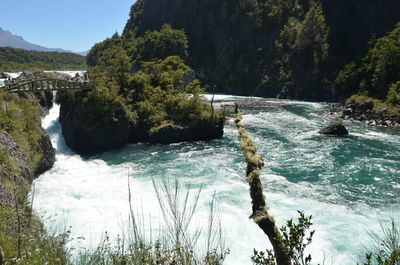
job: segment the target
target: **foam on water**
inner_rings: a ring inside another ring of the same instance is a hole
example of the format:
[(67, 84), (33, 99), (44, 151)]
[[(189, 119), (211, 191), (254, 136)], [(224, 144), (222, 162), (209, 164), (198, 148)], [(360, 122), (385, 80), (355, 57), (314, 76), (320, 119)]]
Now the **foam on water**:
[(9, 74), (8, 75), (12, 77), (10, 78), (15, 78), (19, 77), (22, 73), (23, 72), (5, 72), (5, 74)]
[[(279, 109), (243, 109), (244, 122), (259, 148), (259, 152), (265, 157), (266, 167), (262, 175), (271, 211), (281, 225), (288, 219), (297, 217), (297, 209), (313, 216), (315, 235), (309, 250), (313, 257), (313, 264), (331, 259), (335, 264), (348, 265), (356, 263), (368, 244), (367, 230), (379, 230), (379, 220), (387, 220), (392, 216), (399, 220), (399, 208), (400, 182), (398, 178), (400, 170), (399, 156), (400, 152), (399, 136), (396, 132), (361, 127), (357, 124), (348, 123), (349, 129), (359, 131), (355, 136), (341, 139), (321, 137), (316, 134), (317, 130), (334, 118), (327, 116), (324, 104), (285, 101), (290, 105)], [(84, 236), (86, 245), (95, 246), (106, 230), (112, 237), (120, 233), (127, 221), (129, 211), (127, 182), (129, 167), (134, 208), (144, 212), (145, 222), (157, 228), (162, 219), (151, 178), (177, 178), (184, 185), (194, 190), (203, 187), (195, 223), (204, 227), (207, 222), (208, 206), (215, 192), (220, 211), (226, 244), (231, 251), (225, 264), (251, 264), (250, 257), (254, 249), (263, 250), (270, 248), (270, 244), (259, 228), (248, 219), (251, 209), (248, 186), (244, 178), (245, 166), (239, 146), (236, 129), (232, 121), (228, 121), (223, 139), (208, 142), (186, 143), (170, 145), (131, 145), (116, 151), (108, 152), (88, 158), (84, 158), (72, 152), (65, 144), (57, 118), (59, 108), (56, 104), (42, 123), (49, 133), (53, 144), (56, 148), (56, 162), (53, 168), (42, 175), (35, 181), (36, 187), (34, 208), (58, 223), (63, 221), (71, 227), (73, 237)], [(53, 223), (49, 221), (45, 225), (50, 229)], [(233, 100), (228, 95), (223, 100)]]
[[(74, 77), (77, 72), (80, 76), (84, 76), (83, 75), (85, 71), (77, 70), (79, 71), (45, 71), (43, 72), (52, 73), (59, 73), (66, 74), (72, 77)], [(4, 72), (4, 73), (9, 75), (10, 76), (14, 79), (18, 77), (23, 73), (21, 72)], [(3, 80), (4, 82), (4, 79), (0, 79), (0, 81)]]
[(240, 100), (257, 99), (262, 99), (258, 97), (252, 97), (238, 96), (222, 94), (204, 94), (203, 96), (206, 100), (211, 101), (213, 97), (214, 99), (214, 101), (235, 101)]
[(74, 77), (76, 74), (77, 72), (80, 76), (84, 76), (83, 75), (85, 71), (79, 70), (75, 71), (45, 71), (43, 72), (54, 73), (59, 73), (66, 74), (72, 77)]

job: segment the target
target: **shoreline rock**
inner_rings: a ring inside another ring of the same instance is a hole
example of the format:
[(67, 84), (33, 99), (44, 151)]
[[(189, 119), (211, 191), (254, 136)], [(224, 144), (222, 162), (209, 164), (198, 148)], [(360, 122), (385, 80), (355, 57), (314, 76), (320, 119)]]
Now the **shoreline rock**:
[(385, 127), (389, 127), (400, 128), (400, 116), (395, 116), (389, 115), (388, 111), (384, 110), (380, 112), (374, 112), (374, 103), (371, 101), (366, 102), (359, 104), (355, 103), (351, 103), (346, 105), (342, 107), (341, 114), (341, 118), (349, 120), (354, 120), (362, 122), (368, 125)]
[(204, 141), (221, 138), (223, 135), (224, 120), (220, 119), (221, 120), (198, 120), (190, 122), (186, 126), (168, 125), (161, 126), (157, 128), (154, 132), (150, 133), (149, 138), (149, 143), (161, 143), (165, 144), (182, 142), (193, 141)]

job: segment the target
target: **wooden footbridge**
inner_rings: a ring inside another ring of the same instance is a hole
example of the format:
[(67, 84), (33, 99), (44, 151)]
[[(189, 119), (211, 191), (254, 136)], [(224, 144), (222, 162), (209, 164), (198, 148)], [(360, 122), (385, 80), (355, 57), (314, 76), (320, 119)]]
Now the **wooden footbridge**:
[(5, 83), (5, 90), (12, 92), (26, 92), (47, 91), (55, 91), (78, 90), (87, 90), (93, 88), (93, 83), (89, 81), (74, 81), (59, 79), (37, 79), (33, 80), (29, 80), (13, 83)]

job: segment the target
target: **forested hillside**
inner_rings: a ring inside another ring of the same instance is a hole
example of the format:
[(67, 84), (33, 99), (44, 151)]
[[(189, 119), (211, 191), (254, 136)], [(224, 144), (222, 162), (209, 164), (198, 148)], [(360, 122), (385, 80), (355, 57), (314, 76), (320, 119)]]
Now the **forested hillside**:
[(356, 67), (360, 67), (362, 58), (366, 56), (369, 49), (373, 49), (377, 39), (394, 30), (396, 24), (400, 19), (400, 3), (396, 0), (375, 1), (371, 0), (258, 0), (238, 0), (224, 1), (206, 0), (202, 1), (188, 0), (139, 0), (132, 6), (131, 16), (124, 30), (124, 37), (141, 37), (149, 30), (158, 30), (166, 23), (177, 29), (182, 29), (186, 32), (189, 42), (188, 62), (202, 79), (222, 92), (313, 100), (339, 100), (344, 99), (360, 90), (358, 84), (344, 87), (335, 83), (339, 73), (349, 64), (353, 62)]
[(86, 62), (85, 58), (86, 57), (71, 53), (49, 52), (30, 51), (22, 49), (18, 49), (9, 47), (0, 47), (0, 72), (4, 72), (29, 70), (33, 69), (44, 70), (81, 70), (86, 69)]

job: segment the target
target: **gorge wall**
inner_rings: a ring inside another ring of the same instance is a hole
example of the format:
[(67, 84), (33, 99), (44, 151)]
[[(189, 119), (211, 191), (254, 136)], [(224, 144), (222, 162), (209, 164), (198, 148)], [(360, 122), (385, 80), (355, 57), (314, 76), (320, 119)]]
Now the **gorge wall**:
[(189, 40), (189, 63), (197, 72), (198, 76), (215, 86), (219, 92), (312, 100), (334, 100), (343, 99), (354, 93), (359, 88), (355, 87), (345, 91), (336, 88), (335, 79), (346, 64), (361, 59), (370, 47), (370, 41), (392, 31), (400, 18), (400, 6), (397, 0), (374, 1), (370, 0), (324, 0), (320, 1), (312, 0), (242, 0), (222, 1), (206, 0), (202, 1), (188, 0), (138, 0), (132, 7), (130, 17), (126, 25), (124, 35), (142, 36), (147, 30), (159, 30), (163, 24), (168, 23), (174, 28), (185, 30)]

